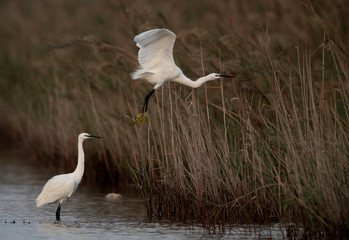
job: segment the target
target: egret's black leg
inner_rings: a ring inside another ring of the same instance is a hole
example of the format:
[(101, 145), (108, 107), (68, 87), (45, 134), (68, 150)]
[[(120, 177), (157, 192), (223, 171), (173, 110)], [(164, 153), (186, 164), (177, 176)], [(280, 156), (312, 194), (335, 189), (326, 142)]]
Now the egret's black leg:
[(147, 112), (148, 107), (148, 103), (150, 98), (155, 91), (155, 89), (151, 89), (153, 90), (149, 92), (145, 97), (144, 103), (142, 109), (142, 113)]
[(61, 205), (59, 204), (57, 209), (56, 212), (56, 220), (59, 221), (60, 221), (60, 215)]
[(154, 89), (148, 93), (145, 97), (144, 103), (142, 108), (142, 112), (137, 116), (134, 122), (136, 126), (137, 125), (139, 127), (145, 122), (146, 118), (147, 118), (146, 113), (148, 109), (148, 103), (150, 98), (155, 91), (155, 89)]

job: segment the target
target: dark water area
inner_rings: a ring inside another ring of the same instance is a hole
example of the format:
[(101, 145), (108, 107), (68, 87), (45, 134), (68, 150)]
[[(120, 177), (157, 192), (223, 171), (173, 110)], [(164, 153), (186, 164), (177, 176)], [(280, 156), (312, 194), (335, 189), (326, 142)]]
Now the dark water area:
[(62, 219), (60, 223), (55, 222), (55, 212), (58, 204), (52, 204), (37, 208), (35, 204), (35, 200), (47, 180), (51, 177), (52, 171), (45, 173), (43, 169), (39, 169), (26, 162), (25, 157), (17, 154), (2, 151), (0, 157), (0, 239), (103, 239), (286, 239), (286, 231), (283, 225), (277, 224), (265, 226), (247, 225), (235, 225), (230, 233), (214, 235), (207, 234), (207, 231), (199, 226), (186, 225), (169, 222), (149, 222), (146, 217), (146, 211), (141, 198), (133, 193), (122, 193), (123, 197), (115, 201), (105, 199), (107, 192), (93, 190), (81, 185), (74, 194), (63, 204), (61, 214)]

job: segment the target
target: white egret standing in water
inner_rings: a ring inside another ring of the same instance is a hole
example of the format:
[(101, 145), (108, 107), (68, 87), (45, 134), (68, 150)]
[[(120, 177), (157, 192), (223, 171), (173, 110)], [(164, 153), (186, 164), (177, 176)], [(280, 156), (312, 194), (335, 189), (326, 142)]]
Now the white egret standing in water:
[(141, 113), (136, 118), (135, 122), (139, 127), (146, 121), (146, 114), (148, 107), (148, 102), (153, 93), (166, 82), (171, 81), (179, 83), (193, 88), (197, 88), (204, 84), (205, 82), (221, 78), (232, 78), (232, 76), (215, 73), (212, 73), (206, 76), (200, 78), (194, 81), (185, 76), (180, 68), (175, 63), (173, 57), (173, 49), (176, 37), (175, 34), (167, 29), (154, 29), (142, 33), (134, 37), (134, 40), (139, 48), (138, 56), (139, 66), (137, 70), (131, 74), (132, 80), (144, 79), (156, 86), (146, 95)]
[(78, 137), (78, 163), (76, 168), (74, 172), (67, 174), (56, 175), (49, 180), (47, 182), (44, 186), (41, 193), (39, 195), (36, 200), (37, 207), (51, 203), (58, 202), (58, 207), (56, 211), (56, 220), (60, 222), (60, 212), (62, 203), (69, 197), (73, 194), (81, 180), (84, 173), (84, 162), (85, 160), (83, 146), (83, 140), (91, 138), (99, 138), (101, 137), (91, 135), (87, 133), (81, 133)]

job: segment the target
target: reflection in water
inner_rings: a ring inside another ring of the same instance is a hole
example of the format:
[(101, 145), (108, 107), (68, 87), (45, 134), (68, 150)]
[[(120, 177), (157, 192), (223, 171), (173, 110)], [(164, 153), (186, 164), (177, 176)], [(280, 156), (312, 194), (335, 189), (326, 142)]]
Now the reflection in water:
[(36, 209), (35, 199), (40, 192), (42, 186), (53, 173), (43, 173), (25, 163), (25, 159), (11, 156), (5, 157), (1, 154), (0, 159), (0, 239), (97, 239), (213, 239), (254, 239), (259, 237), (281, 239), (285, 237), (285, 231), (279, 224), (271, 227), (255, 227), (237, 226), (233, 229), (231, 234), (221, 235), (205, 235), (205, 231), (199, 227), (165, 222), (161, 223), (152, 223), (145, 220), (146, 212), (142, 200), (135, 195), (124, 193), (122, 198), (116, 201), (111, 201), (105, 198), (105, 193), (92, 192), (82, 186), (78, 188), (74, 195), (63, 204), (61, 214), (62, 222), (55, 223), (55, 212), (57, 204), (47, 205)]

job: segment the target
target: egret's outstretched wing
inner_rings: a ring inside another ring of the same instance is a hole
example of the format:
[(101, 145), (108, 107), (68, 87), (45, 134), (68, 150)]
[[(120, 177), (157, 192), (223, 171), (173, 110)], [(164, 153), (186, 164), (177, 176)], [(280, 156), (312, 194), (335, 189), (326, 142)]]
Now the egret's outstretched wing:
[(137, 44), (140, 49), (138, 53), (138, 59), (139, 63), (143, 69), (150, 71), (155, 68), (161, 66), (165, 67), (169, 67), (175, 65), (173, 57), (173, 49), (176, 37), (174, 33), (166, 29), (155, 29), (153, 30), (147, 31), (135, 36), (134, 40)]

